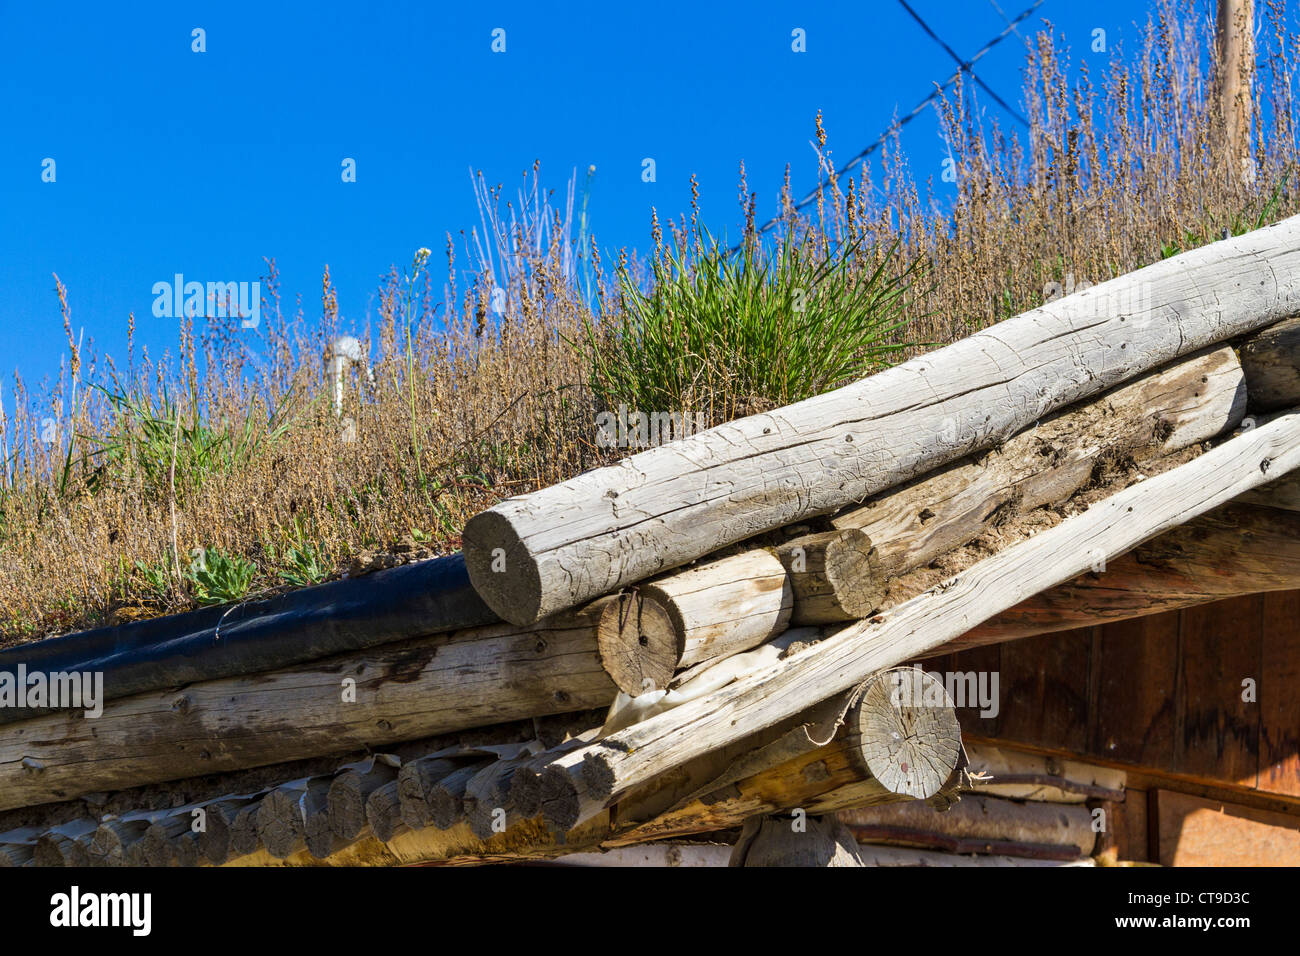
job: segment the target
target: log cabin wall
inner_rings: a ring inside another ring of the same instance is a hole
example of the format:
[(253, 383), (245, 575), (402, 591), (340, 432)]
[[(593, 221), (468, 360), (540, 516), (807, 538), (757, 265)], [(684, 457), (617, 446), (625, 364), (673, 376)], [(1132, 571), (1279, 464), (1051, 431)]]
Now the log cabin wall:
[(1172, 865), (1300, 865), (1300, 600), (1300, 590), (1253, 595), (1152, 616), (963, 651), (924, 662), (927, 670), (999, 673), (999, 707), (996, 716), (981, 717), (977, 705), (958, 709), (965, 736), (1127, 769), (1129, 789), (1112, 834), (1119, 859)]

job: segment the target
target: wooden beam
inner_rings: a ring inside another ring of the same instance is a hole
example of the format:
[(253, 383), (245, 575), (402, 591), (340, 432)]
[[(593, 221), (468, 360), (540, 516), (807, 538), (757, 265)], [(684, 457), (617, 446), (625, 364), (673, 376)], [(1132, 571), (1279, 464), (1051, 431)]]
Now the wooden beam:
[(1090, 856), (1096, 843), (1092, 814), (1086, 806), (1014, 801), (991, 796), (967, 795), (942, 814), (920, 802), (900, 803), (842, 810), (835, 815), (847, 825), (860, 842), (899, 845), (961, 853), (1003, 854), (1062, 860)]
[(1300, 514), (1238, 504), (1234, 502), (1174, 529), (1105, 564), (1103, 570), (1086, 572), (1073, 580), (1036, 594), (929, 653), (933, 655), (1097, 624), (1146, 616), (1232, 597), (1300, 588)]
[(1232, 348), (1223, 345), (1158, 370), (1082, 404), (1049, 416), (988, 452), (958, 462), (842, 511), (833, 520), (837, 528), (862, 528), (876, 543), (884, 571), (891, 579), (923, 566), (988, 531), (1036, 508), (1061, 504), (1109, 468), (1130, 459), (1138, 461), (1164, 456), (1219, 435), (1237, 425), (1246, 413), (1247, 395), (1241, 366)]
[(470, 519), (464, 531), (465, 556), (472, 583), (490, 608), (508, 620), (526, 624), (688, 562), (745, 538), (845, 506), (972, 453), (995, 446), (1043, 417), (1174, 360), (1288, 317), (1300, 309), (1300, 219), (1295, 219), (1201, 247), (1057, 300), (849, 386), (767, 413), (751, 416), (638, 454), (540, 491), (509, 499)]
[(602, 662), (620, 690), (632, 696), (666, 688), (678, 670), (724, 658), (754, 648), (787, 630), (795, 598), (788, 575), (780, 560), (769, 550), (758, 548), (678, 571), (643, 584), (634, 593), (604, 607), (599, 634)]
[(401, 642), (275, 671), (194, 684), (173, 692), (144, 694), (109, 702), (98, 719), (85, 718), (81, 712), (59, 712), (0, 727), (0, 810), (68, 799), (79, 795), (382, 746), (453, 731), (542, 715), (586, 710), (608, 705), (617, 691), (599, 661), (594, 617), (581, 611), (526, 628), (504, 624)]
[(651, 718), (557, 759), (543, 773), (548, 821), (560, 831), (592, 816), (618, 795), (665, 770), (795, 714), (870, 677), (875, 672), (938, 647), (1032, 595), (1078, 575), (1101, 558), (1110, 560), (1148, 539), (1188, 521), (1271, 478), (1300, 466), (1300, 412), (1293, 411), (1240, 435), (1187, 463), (1132, 486), (1051, 528), (1011, 546), (922, 595), (873, 619), (846, 627), (825, 640), (708, 695)]

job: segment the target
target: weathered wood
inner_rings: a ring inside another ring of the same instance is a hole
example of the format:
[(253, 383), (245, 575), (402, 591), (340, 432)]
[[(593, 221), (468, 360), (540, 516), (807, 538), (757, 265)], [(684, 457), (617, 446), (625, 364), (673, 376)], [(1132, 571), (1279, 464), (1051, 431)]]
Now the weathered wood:
[(34, 865), (34, 845), (18, 844), (0, 844), (0, 868), (17, 867), (29, 865)]
[[(1180, 656), (1177, 680), (1187, 692), (1176, 696), (1174, 761), (1171, 770), (1189, 776), (1218, 779), (1253, 789), (1258, 786), (1260, 709), (1257, 696), (1261, 664), (1262, 596), (1252, 595), (1206, 605), (1195, 614), (1183, 613), (1180, 628)], [(1242, 680), (1251, 679), (1254, 693), (1246, 695)]]
[(1240, 352), (1251, 410), (1268, 411), (1300, 405), (1300, 318), (1291, 318), (1271, 326), (1255, 334), (1243, 343)]
[(1261, 790), (1300, 797), (1300, 695), (1294, 692), (1300, 685), (1300, 590), (1287, 593), (1266, 595), (1264, 599), (1262, 668), (1259, 683), (1260, 726), (1259, 743), (1259, 786)]
[(189, 810), (184, 810), (154, 821), (148, 826), (139, 842), (139, 848), (146, 865), (154, 867), (197, 865), (199, 858), (197, 835), (192, 830), (193, 818)]
[[(100, 719), (86, 719), (80, 712), (52, 714), (0, 727), (0, 809), (51, 802), (98, 790), (109, 791), (163, 781), (377, 747), (400, 741), (546, 714), (586, 710), (607, 705), (617, 692), (601, 665), (596, 644), (596, 622), (576, 612), (531, 628), (500, 625), (397, 643), (279, 671), (190, 685), (176, 692), (144, 694), (107, 703)], [(28, 769), (35, 760), (43, 769)]]
[(397, 788), (401, 809), (401, 820), (410, 829), (418, 829), (432, 823), (429, 799), (432, 790), (441, 780), (460, 766), (459, 762), (443, 754), (436, 754), (404, 762), (397, 775)]
[(489, 760), (478, 760), (458, 768), (439, 781), (428, 793), (427, 798), (432, 825), (440, 830), (447, 830), (464, 819), (466, 788), (470, 780), (493, 762)]
[(398, 771), (383, 755), (377, 755), (360, 765), (345, 769), (335, 777), (330, 786), (328, 796), (328, 815), (330, 832), (340, 839), (354, 840), (367, 824), (367, 801), (374, 791), (397, 779)]
[(942, 814), (920, 802), (898, 803), (838, 811), (837, 818), (849, 827), (859, 842), (893, 844), (966, 853), (1008, 854), (1054, 859), (1067, 859), (1090, 855), (1096, 842), (1092, 815), (1086, 806), (1022, 802), (969, 794)]
[(221, 865), (230, 858), (232, 851), (232, 832), (238, 813), (249, 804), (249, 798), (245, 796), (232, 796), (231, 798), (214, 801), (203, 805), (203, 824), (197, 836), (198, 847), (201, 856), (214, 865)]
[(1030, 538), (1010, 546), (919, 597), (870, 620), (848, 626), (814, 646), (721, 689), (558, 758), (545, 772), (547, 820), (559, 831), (593, 815), (612, 799), (667, 767), (694, 758), (794, 714), (861, 681), (878, 670), (925, 653), (1035, 593), (1078, 575), (1100, 557), (1110, 559), (1173, 527), (1193, 519), (1268, 479), (1300, 465), (1300, 413), (1289, 412), (1258, 428), (1248, 430), (1194, 460), (1132, 486)]
[(118, 818), (102, 821), (90, 836), (87, 851), (92, 865), (113, 866), (126, 866), (129, 851), (133, 845), (143, 837), (150, 824), (147, 819), (122, 819)]
[(35, 865), (45, 867), (55, 866), (82, 867), (92, 865), (87, 848), (90, 837), (96, 827), (95, 821), (83, 819), (47, 829), (37, 840), (34, 849)]
[(1245, 415), (1246, 391), (1241, 367), (1232, 348), (1224, 346), (1191, 357), (1039, 421), (991, 451), (955, 463), (843, 511), (832, 520), (837, 528), (861, 528), (875, 541), (885, 575), (893, 578), (924, 565), (1018, 515), (1043, 506), (1060, 505), (1110, 466), (1127, 459), (1141, 460), (1163, 456), (1213, 437), (1235, 426)]
[(683, 651), (683, 639), (665, 608), (657, 600), (649, 599), (636, 590), (607, 598), (598, 627), (598, 644), (602, 663), (619, 690), (634, 695), (667, 687), (676, 670)]
[(534, 759), (534, 754), (524, 753), (512, 758), (497, 761), (487, 766), (467, 782), (463, 804), (465, 818), (475, 836), (485, 841), (527, 818), (516, 805), (512, 797), (512, 782), (516, 776), (526, 776), (532, 773), (528, 766)]
[(262, 799), (256, 822), (258, 840), (268, 853), (282, 859), (305, 847), (305, 821), (302, 815), (301, 800), (305, 791), (313, 782), (308, 778), (287, 782), (270, 791)]
[(229, 846), (231, 859), (251, 854), (257, 850), (259, 842), (257, 820), (263, 799), (257, 798), (238, 811), (230, 830), (230, 839)]
[(959, 767), (962, 752), (960, 728), (950, 700), (940, 682), (919, 668), (898, 668), (883, 672), (868, 681), (858, 704), (848, 712), (845, 725), (846, 742), (864, 774), (875, 780), (883, 792), (923, 800), (939, 795)]
[(1082, 805), (1090, 800), (1105, 800), (1118, 803), (1124, 801), (1125, 775), (1123, 771), (1000, 747), (967, 744), (968, 768), (972, 781), (967, 790), (1002, 798)]
[(749, 818), (793, 811), (824, 812), (842, 807), (922, 799), (939, 806), (948, 806), (963, 778), (964, 761), (956, 718), (941, 686), (930, 675), (907, 668), (877, 673), (863, 689), (798, 717), (787, 732), (759, 733), (745, 738), (746, 752), (737, 757), (727, 756), (727, 747), (674, 769), (619, 801), (616, 816), (621, 831), (610, 843), (621, 845), (669, 836), (682, 836), (732, 827)]
[(858, 851), (857, 843), (851, 831), (835, 817), (812, 817), (795, 821), (754, 816), (746, 821), (729, 860), (730, 867), (860, 867), (864, 865)]
[(885, 575), (879, 555), (867, 533), (855, 528), (800, 536), (777, 547), (776, 554), (789, 575), (794, 601), (791, 625), (799, 626), (840, 623), (863, 618), (882, 605), (885, 594)]
[(748, 417), (638, 454), (540, 491), (509, 499), (470, 519), (463, 533), (464, 549), (472, 584), (488, 605), (505, 619), (527, 624), (758, 534), (842, 507), (972, 453), (995, 446), (1045, 416), (1173, 360), (1288, 317), (1300, 308), (1300, 220), (1293, 219), (1225, 241), (1212, 243), (1070, 295), (851, 385), (771, 412)]
[(401, 819), (401, 806), (397, 781), (393, 780), (374, 790), (366, 800), (366, 819), (375, 837), (383, 842), (388, 842), (399, 832), (408, 829)]
[(686, 668), (751, 649), (786, 631), (793, 611), (793, 594), (787, 573), (775, 555), (764, 549), (754, 549), (677, 572), (643, 584), (638, 590), (643, 600), (658, 602), (672, 622), (682, 649), (677, 668)]
[(1148, 541), (1130, 553), (1106, 562), (1104, 570), (1088, 572), (1071, 581), (1035, 595), (978, 626), (947, 645), (941, 651), (961, 649), (1079, 627), (1141, 617), (1243, 595), (1300, 588), (1300, 515), (1238, 504), (1234, 502)]

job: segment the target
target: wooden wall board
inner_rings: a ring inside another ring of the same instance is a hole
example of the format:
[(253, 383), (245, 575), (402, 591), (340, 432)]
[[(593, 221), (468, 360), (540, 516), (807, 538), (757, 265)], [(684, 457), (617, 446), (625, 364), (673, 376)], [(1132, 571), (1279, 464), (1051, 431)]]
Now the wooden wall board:
[(1263, 596), (1262, 660), (1259, 691), (1260, 700), (1259, 789), (1300, 797), (1300, 591), (1270, 593)]
[(1263, 595), (1235, 598), (1180, 611), (1180, 659), (1175, 698), (1178, 720), (1172, 771), (1213, 778), (1254, 788), (1258, 783), (1260, 708), (1257, 700), (1243, 700), (1243, 681), (1253, 680), (1257, 690), (1260, 678)]
[(1294, 866), (1300, 864), (1300, 817), (1268, 812), (1160, 789), (1157, 793), (1159, 846), (1159, 862), (1166, 866)]

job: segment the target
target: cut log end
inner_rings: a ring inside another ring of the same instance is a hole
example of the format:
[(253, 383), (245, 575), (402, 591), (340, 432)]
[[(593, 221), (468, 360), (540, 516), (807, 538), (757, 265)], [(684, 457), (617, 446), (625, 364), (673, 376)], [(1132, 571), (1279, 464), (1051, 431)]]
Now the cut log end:
[(847, 717), (848, 731), (857, 737), (858, 744), (853, 751), (865, 770), (888, 791), (918, 799), (930, 799), (949, 787), (960, 764), (962, 751), (959, 725), (951, 702), (941, 682), (919, 668), (897, 668), (881, 673), (869, 683), (859, 703)]
[(620, 594), (602, 609), (597, 629), (597, 641), (602, 664), (618, 689), (632, 696), (666, 688), (674, 675), (683, 650), (679, 634), (669, 613), (659, 600), (636, 593)]
[(508, 519), (496, 511), (489, 510), (476, 515), (466, 523), (462, 538), (468, 573), (474, 589), (493, 612), (511, 623), (522, 626), (534, 623), (550, 613), (570, 607), (579, 602), (557, 594), (544, 595), (538, 565)]
[(794, 608), (791, 623), (796, 626), (838, 623), (867, 617), (883, 603), (886, 591), (885, 571), (868, 534), (857, 527), (803, 536), (785, 543), (777, 549), (777, 556), (789, 574), (794, 596)]
[(404, 828), (401, 816), (401, 808), (397, 780), (392, 780), (372, 792), (366, 801), (366, 819), (377, 839), (386, 843)]

